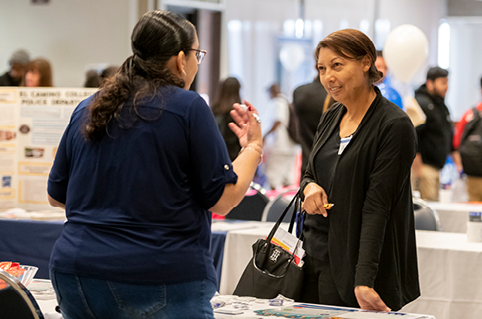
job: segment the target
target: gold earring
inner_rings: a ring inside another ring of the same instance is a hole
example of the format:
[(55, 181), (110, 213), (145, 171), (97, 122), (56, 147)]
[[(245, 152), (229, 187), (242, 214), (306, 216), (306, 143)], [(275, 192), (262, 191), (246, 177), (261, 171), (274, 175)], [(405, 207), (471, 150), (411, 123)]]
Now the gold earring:
[(187, 76), (186, 72), (184, 71), (186, 70), (181, 71), (183, 72), (184, 76)]

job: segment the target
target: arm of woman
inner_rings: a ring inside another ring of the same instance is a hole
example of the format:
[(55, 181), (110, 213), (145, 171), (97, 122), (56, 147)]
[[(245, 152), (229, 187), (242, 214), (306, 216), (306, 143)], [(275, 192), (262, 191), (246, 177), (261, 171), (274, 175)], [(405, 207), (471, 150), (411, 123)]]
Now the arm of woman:
[(69, 170), (70, 166), (67, 151), (67, 137), (69, 133), (70, 129), (70, 123), (66, 129), (63, 135), (56, 153), (54, 162), (50, 172), (48, 180), (47, 189), (48, 201), (51, 206), (55, 207), (59, 207), (65, 209), (65, 205), (67, 192), (67, 188), (69, 179)]
[(241, 145), (243, 148), (238, 156), (233, 162), (233, 170), (238, 176), (238, 181), (234, 184), (226, 184), (223, 193), (218, 201), (214, 206), (209, 210), (219, 215), (226, 215), (236, 206), (241, 202), (253, 178), (262, 155), (262, 143), (261, 128), (254, 115), (256, 111), (252, 105), (245, 101), (249, 109), (246, 113), (239, 104), (234, 104), (234, 110), (230, 112), (236, 124), (230, 122), (229, 126), (238, 137)]
[[(301, 182), (302, 197), (303, 201), (303, 209), (309, 214), (320, 214), (327, 218), (327, 212), (323, 205), (328, 204), (328, 199), (325, 190), (315, 182), (314, 174), (312, 166), (312, 160), (313, 154), (310, 154), (310, 159), (309, 159), (305, 173)], [(312, 147), (312, 151), (320, 137), (321, 133), (319, 124), (317, 131), (314, 138), (314, 143)], [(322, 116), (319, 123), (323, 123), (324, 116)]]
[(327, 212), (323, 205), (328, 204), (328, 199), (325, 190), (315, 182), (310, 182), (312, 183), (307, 184), (303, 191), (304, 197), (303, 208), (307, 213), (312, 215), (319, 214), (324, 215), (322, 216), (327, 217)]
[(359, 255), (355, 275), (355, 294), (360, 305), (364, 309), (373, 309), (387, 311), (387, 307), (383, 303), (378, 295), (373, 289), (376, 278), (385, 236), (387, 222), (391, 216), (392, 206), (397, 200), (403, 187), (410, 182), (410, 168), (416, 152), (416, 139), (415, 132), (409, 118), (391, 120), (380, 134), (381, 138), (379, 144), (374, 167), (369, 178), (369, 185), (363, 206), (360, 238)]
[(64, 209), (65, 209), (65, 204), (58, 201), (54, 199), (49, 195), (48, 196), (48, 200), (49, 204), (53, 207), (58, 207)]

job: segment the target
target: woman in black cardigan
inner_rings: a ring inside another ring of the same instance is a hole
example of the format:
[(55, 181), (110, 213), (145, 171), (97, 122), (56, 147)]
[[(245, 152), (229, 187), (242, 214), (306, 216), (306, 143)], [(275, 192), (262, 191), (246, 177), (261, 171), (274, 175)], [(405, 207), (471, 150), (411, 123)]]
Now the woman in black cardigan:
[[(307, 170), (301, 185), (304, 197), (304, 208), (308, 214), (304, 222), (305, 274), (302, 301), (383, 311), (397, 310), (420, 295), (418, 277), (413, 208), (410, 181), (410, 168), (416, 153), (416, 138), (415, 131), (408, 116), (398, 107), (384, 98), (374, 84), (380, 79), (382, 74), (375, 68), (376, 50), (370, 39), (360, 31), (349, 29), (332, 33), (318, 44), (315, 54), (321, 82), (327, 91), (338, 103), (322, 116), (312, 149)], [(327, 211), (323, 205), (333, 203), (334, 207)]]

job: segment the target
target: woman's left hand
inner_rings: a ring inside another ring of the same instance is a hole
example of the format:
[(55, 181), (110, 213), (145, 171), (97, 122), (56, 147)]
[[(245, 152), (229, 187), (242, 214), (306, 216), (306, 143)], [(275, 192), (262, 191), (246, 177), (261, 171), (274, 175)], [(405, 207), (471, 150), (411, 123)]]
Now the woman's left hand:
[(356, 286), (354, 292), (359, 305), (361, 309), (368, 310), (383, 311), (388, 312), (392, 310), (388, 307), (386, 305), (374, 289), (367, 286)]
[(252, 104), (244, 100), (244, 102), (247, 108), (246, 111), (240, 104), (236, 103), (233, 106), (233, 110), (229, 111), (235, 123), (230, 123), (228, 124), (231, 129), (237, 136), (241, 147), (245, 147), (251, 143), (255, 143), (262, 147), (263, 143), (263, 139), (261, 133), (261, 123), (257, 114), (257, 111)]

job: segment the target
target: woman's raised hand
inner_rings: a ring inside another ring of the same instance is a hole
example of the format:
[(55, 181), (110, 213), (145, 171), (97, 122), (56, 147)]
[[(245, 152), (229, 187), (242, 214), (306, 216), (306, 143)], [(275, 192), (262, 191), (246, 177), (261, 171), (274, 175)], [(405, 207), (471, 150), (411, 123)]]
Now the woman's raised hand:
[(257, 114), (257, 110), (248, 102), (245, 99), (244, 102), (246, 106), (246, 111), (239, 103), (235, 103), (230, 113), (235, 123), (229, 123), (229, 126), (231, 129), (237, 136), (239, 140), (241, 147), (245, 147), (249, 144), (254, 143), (261, 147), (262, 147), (262, 143), (261, 122)]

